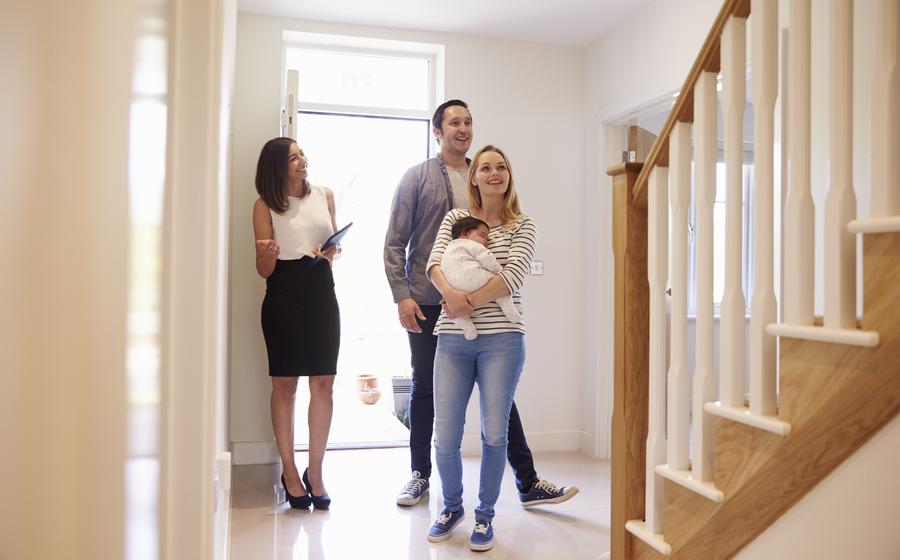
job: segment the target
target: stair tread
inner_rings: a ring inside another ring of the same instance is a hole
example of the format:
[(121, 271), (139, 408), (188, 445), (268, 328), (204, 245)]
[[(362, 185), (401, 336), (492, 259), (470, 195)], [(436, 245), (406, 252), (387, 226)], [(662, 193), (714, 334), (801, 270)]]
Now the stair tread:
[(724, 500), (724, 494), (721, 490), (717, 488), (713, 482), (700, 480), (694, 476), (692, 470), (680, 470), (671, 468), (666, 464), (656, 466), (655, 472), (660, 475), (714, 502), (719, 503)]
[(785, 323), (774, 323), (767, 325), (766, 330), (770, 335), (851, 345), (855, 346), (874, 347), (878, 345), (880, 337), (878, 332), (852, 328), (834, 328), (812, 325), (797, 325)]
[(738, 407), (725, 405), (718, 401), (704, 403), (704, 410), (709, 413), (767, 431), (780, 435), (788, 435), (791, 431), (791, 424), (782, 420), (776, 415), (762, 415), (752, 412), (750, 408), (745, 406)]

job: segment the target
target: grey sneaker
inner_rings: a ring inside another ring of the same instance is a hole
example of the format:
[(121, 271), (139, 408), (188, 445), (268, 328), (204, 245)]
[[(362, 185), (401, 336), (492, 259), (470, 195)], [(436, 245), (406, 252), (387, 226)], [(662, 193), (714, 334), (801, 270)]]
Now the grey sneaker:
[(430, 487), (428, 480), (421, 477), (420, 471), (413, 471), (411, 479), (406, 484), (398, 496), (396, 500), (397, 505), (406, 506), (410, 506), (418, 504)]
[(464, 511), (461, 506), (458, 511), (451, 511), (447, 509), (443, 510), (434, 523), (429, 529), (427, 535), (428, 542), (441, 542), (450, 538), (452, 530), (464, 519)]
[(519, 496), (521, 503), (525, 508), (543, 504), (556, 504), (564, 502), (572, 498), (578, 493), (579, 489), (575, 486), (565, 487), (567, 486), (559, 487), (548, 481), (542, 479), (535, 483), (529, 492), (525, 493), (519, 492)]

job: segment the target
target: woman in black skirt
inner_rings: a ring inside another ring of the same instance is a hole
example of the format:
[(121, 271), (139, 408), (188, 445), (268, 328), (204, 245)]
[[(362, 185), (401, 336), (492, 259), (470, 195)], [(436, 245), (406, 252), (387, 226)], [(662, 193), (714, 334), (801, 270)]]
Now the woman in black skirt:
[[(259, 156), (255, 183), (259, 197), (253, 206), (253, 223), (256, 242), (256, 270), (266, 280), (267, 289), (261, 312), (261, 321), (268, 355), (269, 373), (272, 381), (271, 416), (274, 433), (283, 468), (281, 480), (292, 508), (307, 508), (312, 503), (316, 508), (327, 509), (331, 503), (324, 486), (322, 468), (333, 409), (332, 392), (339, 348), (340, 322), (331, 266), (336, 249), (334, 245), (322, 252), (321, 245), (336, 229), (334, 197), (331, 189), (310, 185), (307, 179), (307, 159), (296, 143), (290, 138), (276, 138), (266, 143)], [(301, 476), (295, 463), (293, 434), (295, 394), (300, 376), (308, 377), (311, 398), (308, 413), (309, 439), (309, 466)]]

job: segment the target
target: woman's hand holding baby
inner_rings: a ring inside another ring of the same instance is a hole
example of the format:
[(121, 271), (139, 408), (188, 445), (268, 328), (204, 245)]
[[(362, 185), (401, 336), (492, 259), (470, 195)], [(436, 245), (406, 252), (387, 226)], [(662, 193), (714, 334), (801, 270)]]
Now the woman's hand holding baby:
[(452, 319), (457, 317), (470, 315), (474, 308), (470, 303), (468, 299), (469, 294), (455, 289), (449, 288), (444, 295), (444, 308), (447, 313), (448, 317)]

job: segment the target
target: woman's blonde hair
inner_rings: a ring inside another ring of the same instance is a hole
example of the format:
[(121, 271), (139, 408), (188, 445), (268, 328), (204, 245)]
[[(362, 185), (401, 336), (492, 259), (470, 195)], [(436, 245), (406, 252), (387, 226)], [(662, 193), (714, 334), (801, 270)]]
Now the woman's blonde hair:
[(473, 181), (478, 165), (479, 158), (486, 152), (494, 152), (500, 155), (506, 164), (509, 175), (509, 180), (508, 187), (503, 196), (503, 200), (501, 204), (499, 214), (503, 224), (507, 224), (522, 215), (517, 194), (514, 185), (513, 174), (509, 160), (505, 153), (498, 147), (491, 145), (486, 145), (479, 150), (472, 159), (467, 179), (469, 207), (481, 209), (483, 206), (480, 191)]

